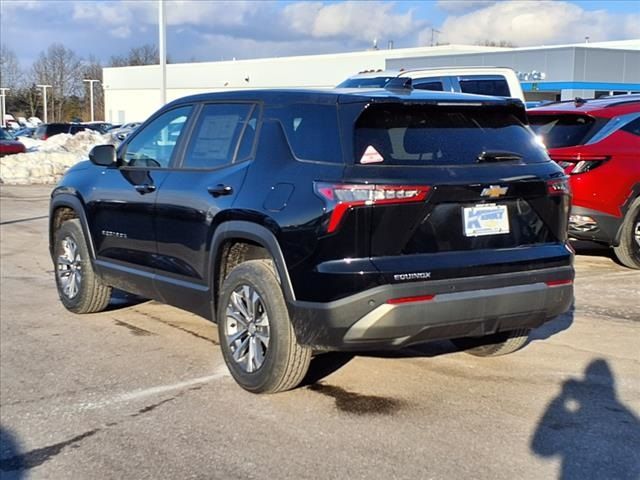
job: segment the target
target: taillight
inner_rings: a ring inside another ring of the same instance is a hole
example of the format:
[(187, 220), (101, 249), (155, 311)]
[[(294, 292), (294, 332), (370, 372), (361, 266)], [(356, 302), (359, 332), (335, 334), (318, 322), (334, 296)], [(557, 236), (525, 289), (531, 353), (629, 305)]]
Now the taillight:
[(428, 186), (385, 185), (363, 184), (335, 184), (314, 182), (315, 191), (327, 202), (327, 207), (331, 210), (331, 214), (327, 230), (329, 234), (336, 230), (345, 214), (350, 208), (362, 206), (413, 203), (424, 201), (430, 189)]
[(565, 170), (565, 173), (572, 175), (584, 173), (588, 172), (600, 166), (610, 159), (612, 157), (600, 155), (584, 155), (580, 154), (570, 155), (557, 155), (557, 154), (550, 157), (555, 161)]
[(560, 179), (556, 179), (550, 180), (546, 182), (548, 194), (553, 196), (558, 195), (571, 195), (571, 191), (568, 180), (565, 178)]
[(557, 287), (561, 286), (570, 285), (574, 282), (570, 279), (564, 279), (562, 280), (557, 280), (547, 281), (545, 282), (548, 287)]

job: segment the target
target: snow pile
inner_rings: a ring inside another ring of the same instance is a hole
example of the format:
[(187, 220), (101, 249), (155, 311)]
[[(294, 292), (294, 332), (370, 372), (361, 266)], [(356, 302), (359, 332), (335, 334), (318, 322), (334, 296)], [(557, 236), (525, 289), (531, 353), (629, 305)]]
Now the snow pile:
[(44, 141), (32, 140), (24, 143), (29, 152), (7, 156), (0, 158), (0, 183), (11, 184), (43, 184), (56, 183), (68, 168), (87, 158), (88, 153), (94, 145), (111, 143), (110, 135), (104, 135), (92, 130), (85, 130), (74, 135), (64, 134), (55, 135)]

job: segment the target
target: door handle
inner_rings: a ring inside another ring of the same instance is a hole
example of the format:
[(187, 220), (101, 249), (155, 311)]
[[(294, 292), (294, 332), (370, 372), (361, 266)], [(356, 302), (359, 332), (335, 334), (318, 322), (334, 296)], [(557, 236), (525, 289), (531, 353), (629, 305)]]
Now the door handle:
[(156, 186), (152, 184), (138, 184), (140, 185), (135, 185), (134, 187), (137, 192), (141, 194), (145, 194), (153, 192), (156, 190)]
[(224, 196), (229, 195), (233, 193), (233, 188), (230, 186), (222, 184), (218, 184), (217, 186), (208, 187), (208, 192), (215, 198), (219, 197), (220, 196)]

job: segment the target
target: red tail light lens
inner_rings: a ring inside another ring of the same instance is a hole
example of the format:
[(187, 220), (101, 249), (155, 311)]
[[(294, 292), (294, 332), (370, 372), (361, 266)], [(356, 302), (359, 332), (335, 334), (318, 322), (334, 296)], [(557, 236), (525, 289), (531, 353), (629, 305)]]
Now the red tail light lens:
[(398, 298), (390, 299), (385, 303), (393, 305), (418, 302), (430, 301), (434, 299), (436, 295), (423, 295), (421, 296), (404, 297)]
[(586, 155), (576, 154), (578, 155), (555, 155), (551, 158), (558, 163), (565, 171), (565, 173), (572, 175), (584, 173), (588, 172), (600, 166), (610, 159), (610, 156)]
[(568, 180), (565, 178), (560, 179), (556, 179), (547, 181), (547, 190), (548, 194), (553, 196), (560, 195), (571, 195), (571, 191)]
[(350, 208), (368, 205), (378, 205), (408, 203), (417, 203), (425, 200), (430, 189), (428, 186), (384, 185), (362, 184), (335, 184), (316, 182), (314, 186), (315, 190), (327, 203), (327, 207), (332, 210), (327, 230), (329, 234), (336, 230), (345, 214)]
[(573, 283), (573, 280), (569, 279), (564, 279), (566, 280), (557, 280), (549, 281), (545, 282), (548, 287), (557, 287), (562, 286), (569, 285)]

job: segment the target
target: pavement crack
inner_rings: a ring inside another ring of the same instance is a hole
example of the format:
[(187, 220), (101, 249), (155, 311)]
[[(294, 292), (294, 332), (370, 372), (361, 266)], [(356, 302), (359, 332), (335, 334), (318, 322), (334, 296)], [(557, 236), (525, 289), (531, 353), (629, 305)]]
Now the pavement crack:
[(41, 465), (50, 460), (59, 454), (67, 447), (76, 445), (83, 440), (98, 433), (101, 429), (94, 429), (76, 436), (68, 440), (27, 452), (23, 454), (0, 460), (0, 471), (8, 471), (30, 469)]

